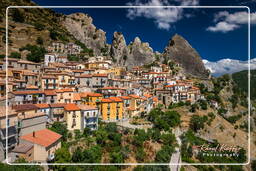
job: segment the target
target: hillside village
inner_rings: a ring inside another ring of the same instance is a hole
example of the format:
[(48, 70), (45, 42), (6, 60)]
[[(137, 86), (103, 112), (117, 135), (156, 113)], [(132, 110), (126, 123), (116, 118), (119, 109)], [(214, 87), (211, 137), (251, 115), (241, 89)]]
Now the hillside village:
[[(251, 125), (251, 134), (255, 136), (256, 118), (252, 118), (252, 123), (248, 126), (247, 75), (245, 70), (243, 74), (231, 75), (224, 75), (217, 78), (211, 77), (210, 73), (205, 67), (199, 54), (189, 43), (186, 39), (177, 34), (172, 37), (162, 53), (153, 50), (147, 42), (142, 42), (139, 37), (135, 37), (133, 42), (126, 44), (124, 36), (121, 32), (114, 32), (112, 44), (107, 44), (105, 32), (93, 25), (93, 19), (88, 14), (78, 13), (67, 15), (60, 14), (48, 9), (36, 9), (30, 10), (20, 9), (12, 11), (9, 26), (9, 48), (8, 59), (5, 55), (5, 35), (1, 33), (0, 51), (0, 160), (3, 164), (7, 162), (14, 163), (98, 163), (168, 163), (171, 170), (224, 170), (228, 171), (233, 169), (250, 170), (249, 166), (171, 166), (171, 163), (246, 163), (248, 151), (248, 129)], [(136, 170), (169, 170), (168, 166), (96, 166), (49, 166), (44, 166), (45, 170)], [(223, 152), (228, 156), (221, 156), (205, 155), (199, 148), (206, 144), (213, 148), (220, 144), (240, 149), (237, 153)], [(4, 33), (5, 21), (1, 21), (6, 12), (0, 11), (0, 32)], [(36, 5), (33, 1), (19, 0), (19, 5)], [(256, 142), (252, 140), (251, 155), (255, 159)], [(25, 169), (39, 170), (40, 166), (29, 166)], [(11, 5), (16, 4), (8, 0), (4, 0), (4, 5)], [(255, 112), (255, 95), (253, 102), (251, 112)], [(6, 166), (0, 163), (0, 170)]]
[[(139, 66), (135, 66), (129, 71), (124, 67), (114, 66), (112, 61), (102, 56), (95, 56), (91, 57), (85, 62), (72, 62), (67, 59), (67, 54), (78, 54), (80, 50), (80, 46), (70, 43), (66, 45), (59, 42), (54, 42), (48, 49), (49, 53), (45, 54), (44, 63), (35, 63), (30, 61), (13, 58), (8, 58), (8, 67), (4, 60), (0, 63), (1, 73), (1, 124), (1, 150), (5, 152), (5, 126), (4, 122), (5, 116), (5, 110), (8, 110), (8, 148), (10, 153), (16, 153), (16, 156), (22, 156), (31, 161), (44, 162), (53, 159), (55, 150), (59, 148), (61, 135), (55, 133), (47, 129), (55, 122), (62, 122), (66, 124), (69, 131), (79, 130), (82, 131), (86, 128), (93, 130), (98, 130), (98, 119), (104, 122), (115, 122), (128, 128), (136, 128), (131, 122), (133, 118), (148, 114), (151, 110), (161, 104), (167, 107), (171, 104), (182, 102), (188, 102), (193, 103), (202, 98), (199, 88), (195, 86), (191, 80), (186, 79), (186, 75), (173, 75), (171, 70), (168, 65), (162, 64), (157, 65), (146, 68)], [(6, 102), (6, 88), (8, 91), (8, 109), (3, 106)], [(8, 87), (5, 82), (6, 68), (8, 73)], [(43, 137), (52, 137), (48, 142), (44, 142)], [(31, 158), (31, 148), (34, 148), (34, 153)]]

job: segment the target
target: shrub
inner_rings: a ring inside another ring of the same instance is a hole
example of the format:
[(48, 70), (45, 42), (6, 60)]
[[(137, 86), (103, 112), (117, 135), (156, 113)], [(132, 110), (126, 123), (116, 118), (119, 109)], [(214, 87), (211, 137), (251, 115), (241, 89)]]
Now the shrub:
[(136, 155), (136, 160), (139, 162), (143, 162), (145, 157), (146, 157), (146, 153), (144, 151), (142, 147), (138, 147), (140, 148), (137, 148)]
[(13, 10), (12, 17), (15, 22), (19, 22), (23, 23), (25, 20), (25, 18), (23, 14), (20, 9), (11, 9)]
[(36, 22), (34, 25), (36, 30), (41, 31), (43, 30), (45, 26), (43, 24)]
[(12, 52), (9, 57), (13, 58), (17, 58), (20, 59), (21, 58), (21, 54), (18, 52)]
[(204, 123), (208, 120), (207, 116), (202, 116), (202, 117), (197, 115), (193, 115), (190, 121), (190, 128), (196, 132), (199, 130), (204, 128)]
[(44, 42), (43, 41), (42, 37), (37, 37), (36, 42), (38, 45), (43, 45)]

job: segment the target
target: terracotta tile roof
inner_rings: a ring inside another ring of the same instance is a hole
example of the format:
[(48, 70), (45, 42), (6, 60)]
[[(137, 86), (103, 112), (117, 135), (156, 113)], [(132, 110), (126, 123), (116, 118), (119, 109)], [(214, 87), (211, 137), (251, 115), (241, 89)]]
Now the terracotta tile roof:
[(61, 93), (65, 92), (61, 89), (59, 89), (54, 91), (57, 93)]
[(26, 89), (38, 89), (38, 86), (30, 85), (26, 85)]
[(29, 90), (27, 91), (13, 91), (13, 94), (16, 95), (20, 95), (33, 94), (42, 94), (45, 92), (38, 90), (30, 90), (32, 91)]
[(108, 74), (94, 74), (91, 76), (96, 77), (108, 77)]
[(152, 95), (148, 94), (144, 94), (145, 97), (148, 98), (152, 97)]
[(63, 108), (68, 104), (64, 103), (52, 103), (54, 104), (49, 104), (51, 108)]
[(137, 95), (133, 94), (130, 94), (132, 95), (128, 95), (133, 98), (140, 99), (141, 97)]
[(132, 98), (128, 96), (117, 96), (120, 98), (124, 100), (128, 100)]
[(154, 102), (158, 102), (158, 98), (157, 97), (153, 97), (153, 100)]
[(44, 75), (43, 74), (42, 79), (57, 79), (57, 77), (53, 75)]
[(52, 96), (57, 95), (55, 90), (44, 90), (44, 94), (47, 96)]
[(177, 85), (167, 85), (164, 87), (175, 87)]
[(41, 130), (34, 132), (35, 137), (34, 135), (33, 137), (33, 133), (27, 134), (23, 136), (20, 137), (20, 139), (25, 140), (32, 143), (40, 145), (47, 148), (48, 147), (57, 141), (62, 137), (61, 135), (48, 129), (45, 129)]
[(91, 78), (93, 76), (89, 74), (82, 74), (74, 77), (83, 78)]
[(119, 90), (121, 88), (115, 87), (104, 87), (99, 89), (106, 90)]
[(199, 88), (198, 87), (194, 87), (194, 86), (190, 89), (195, 90), (199, 90)]
[(92, 97), (102, 97), (103, 95), (99, 93), (97, 93), (89, 92), (87, 95), (87, 96)]
[(105, 103), (109, 103), (114, 102), (110, 99), (106, 98), (102, 99), (101, 98), (101, 102)]
[[(19, 60), (18, 63), (32, 64), (39, 65), (41, 65), (39, 63), (35, 63), (30, 61), (23, 60)], [(9, 59), (8, 58), (8, 60), (9, 60)]]
[(32, 144), (27, 143), (23, 143), (18, 145), (12, 150), (12, 152), (19, 153), (26, 153), (34, 147)]
[(120, 98), (116, 97), (110, 97), (108, 98), (115, 102), (122, 102), (124, 101)]
[(66, 105), (65, 104), (64, 109), (67, 111), (77, 111), (81, 109), (77, 106), (77, 105), (73, 103), (70, 103)]
[(71, 88), (66, 88), (61, 90), (63, 90), (63, 92), (71, 92), (75, 91)]
[(97, 110), (97, 108), (93, 106), (88, 105), (84, 105), (81, 104), (77, 105), (81, 110)]
[(13, 109), (18, 112), (24, 111), (35, 110), (40, 109), (34, 104), (23, 104), (19, 105), (13, 106)]
[(49, 108), (50, 107), (49, 104), (43, 103), (41, 104), (35, 104), (36, 107), (41, 108)]
[(73, 96), (73, 100), (76, 101), (80, 101), (81, 99), (80, 93), (74, 93)]

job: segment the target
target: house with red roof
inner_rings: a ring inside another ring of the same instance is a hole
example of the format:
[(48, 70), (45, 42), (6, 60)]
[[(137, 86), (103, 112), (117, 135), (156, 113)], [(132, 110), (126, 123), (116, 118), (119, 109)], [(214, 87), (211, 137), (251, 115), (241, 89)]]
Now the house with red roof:
[(61, 148), (61, 135), (48, 129), (41, 129), (43, 130), (34, 131), (28, 134), (26, 134), (20, 137), (20, 143), (24, 143), (28, 144), (33, 145), (33, 161), (38, 162), (42, 162), (50, 161), (54, 159), (56, 150), (60, 148)]

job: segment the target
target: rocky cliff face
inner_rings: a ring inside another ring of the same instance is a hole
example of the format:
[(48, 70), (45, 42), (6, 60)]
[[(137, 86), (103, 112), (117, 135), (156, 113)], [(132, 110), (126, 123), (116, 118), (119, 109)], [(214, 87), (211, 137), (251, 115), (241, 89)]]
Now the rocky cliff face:
[(114, 32), (111, 46), (110, 51), (110, 56), (115, 59), (117, 64), (120, 65), (124, 65), (126, 59), (128, 55), (128, 50), (125, 39), (122, 33), (120, 32)]
[(155, 59), (155, 53), (154, 53), (152, 48), (150, 47), (148, 43), (141, 42), (141, 41), (137, 36), (127, 47), (126, 42), (124, 36), (119, 32), (115, 32), (113, 36), (113, 40), (112, 41), (110, 55), (115, 59), (116, 59), (117, 64), (126, 66), (130, 68), (134, 66), (147, 64), (153, 62)]
[(100, 55), (101, 53), (101, 49), (102, 49), (106, 47), (106, 38), (105, 34), (106, 34), (103, 30), (99, 29), (96, 28), (93, 24), (93, 20), (89, 15), (82, 13), (75, 13), (66, 16), (63, 22), (63, 24), (66, 28), (75, 38), (83, 43), (89, 48), (93, 49), (95, 55)]
[(173, 36), (164, 50), (163, 54), (163, 58), (166, 60), (172, 60), (180, 64), (184, 69), (186, 73), (199, 77), (203, 78), (207, 78), (208, 76), (208, 72), (204, 65), (200, 56), (196, 50), (189, 44), (187, 40), (186, 40), (181, 36), (177, 34)]

